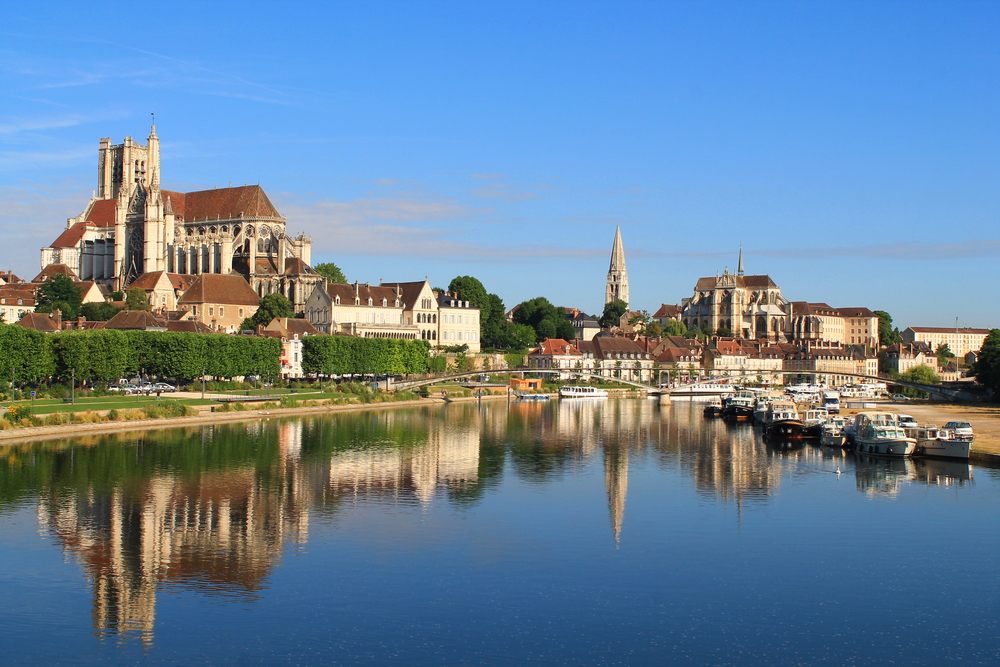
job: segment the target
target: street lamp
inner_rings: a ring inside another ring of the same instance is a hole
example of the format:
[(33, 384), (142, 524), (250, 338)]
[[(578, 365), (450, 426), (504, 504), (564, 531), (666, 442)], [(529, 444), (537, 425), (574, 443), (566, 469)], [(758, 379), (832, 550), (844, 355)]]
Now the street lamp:
[(202, 380), (202, 395), (201, 397), (203, 401), (205, 398), (205, 376), (207, 372), (207, 369), (203, 369)]

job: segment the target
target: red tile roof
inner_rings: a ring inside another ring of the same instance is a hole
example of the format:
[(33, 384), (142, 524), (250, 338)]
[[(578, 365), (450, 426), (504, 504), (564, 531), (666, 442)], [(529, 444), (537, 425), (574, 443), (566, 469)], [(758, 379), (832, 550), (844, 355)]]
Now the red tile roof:
[(53, 332), (61, 330), (59, 326), (51, 315), (43, 313), (30, 312), (25, 314), (17, 323), (17, 325), (26, 328), (44, 332)]
[(990, 329), (975, 328), (937, 327), (929, 327), (913, 326), (909, 329), (918, 333), (965, 334), (989, 335)]
[(676, 317), (681, 314), (681, 309), (679, 306), (671, 304), (661, 304), (660, 308), (651, 316), (655, 318)]
[(11, 271), (0, 271), (0, 279), (3, 279), (6, 283), (10, 284), (15, 283), (21, 283), (25, 282)]
[(539, 344), (538, 353), (542, 355), (581, 355), (580, 351), (571, 343), (563, 339), (545, 339)]
[(87, 211), (84, 220), (98, 227), (110, 227), (115, 225), (115, 217), (117, 201), (113, 199), (99, 199), (92, 202)]
[(78, 277), (66, 264), (49, 264), (31, 281), (34, 283), (42, 283), (49, 279), (59, 275), (65, 275), (75, 282), (80, 282)]
[(52, 243), (49, 247), (56, 248), (66, 248), (77, 247), (87, 230), (87, 223), (83, 222), (79, 222), (72, 225), (61, 233)]
[(205, 303), (229, 305), (242, 305), (259, 306), (259, 300), (258, 296), (243, 277), (239, 275), (201, 274), (196, 278), (192, 284), (179, 300), (178, 304), (201, 304)]
[(123, 310), (114, 315), (112, 318), (105, 323), (105, 328), (109, 329), (130, 330), (163, 330), (167, 329), (166, 322), (157, 318), (149, 312), (144, 310)]
[(166, 201), (168, 197), (175, 216), (187, 222), (202, 220), (229, 220), (241, 217), (248, 218), (264, 218), (283, 219), (259, 185), (246, 185), (235, 187), (221, 188), (185, 193), (164, 190), (160, 192)]

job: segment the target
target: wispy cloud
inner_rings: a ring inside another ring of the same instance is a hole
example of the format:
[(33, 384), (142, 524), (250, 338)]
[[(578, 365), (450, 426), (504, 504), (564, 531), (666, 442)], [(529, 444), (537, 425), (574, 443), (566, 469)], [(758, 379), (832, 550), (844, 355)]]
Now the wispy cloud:
[(477, 198), (515, 202), (526, 201), (538, 199), (541, 195), (539, 191), (526, 189), (514, 186), (504, 174), (472, 174), (472, 180), (476, 183), (470, 192)]

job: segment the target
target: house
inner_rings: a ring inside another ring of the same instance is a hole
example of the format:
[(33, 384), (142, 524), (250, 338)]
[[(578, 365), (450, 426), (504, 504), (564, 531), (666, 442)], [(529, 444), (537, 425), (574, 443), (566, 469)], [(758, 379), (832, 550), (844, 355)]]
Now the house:
[(603, 334), (594, 337), (590, 343), (593, 348), (596, 372), (604, 377), (649, 383), (654, 380), (653, 375), (654, 361), (652, 355), (645, 350), (635, 341), (625, 337)]
[(564, 308), (567, 317), (574, 328), (575, 334), (575, 339), (583, 341), (590, 341), (596, 335), (602, 331), (598, 319), (576, 308)]
[(31, 312), (24, 314), (16, 323), (17, 325), (25, 328), (47, 333), (53, 333), (62, 330), (63, 324), (60, 311), (56, 309), (52, 314)]
[(462, 300), (457, 293), (443, 292), (437, 295), (438, 311), (437, 315), (438, 325), (437, 339), (440, 346), (466, 345), (470, 353), (480, 353), (480, 313), (479, 309), (471, 305), (469, 301)]
[(156, 317), (150, 312), (146, 310), (122, 310), (115, 314), (111, 319), (104, 323), (103, 329), (158, 331), (168, 331), (167, 321)]
[(925, 365), (938, 372), (938, 361), (933, 350), (927, 342), (917, 342), (907, 343), (903, 342), (888, 346), (883, 353), (882, 370), (887, 373), (893, 373), (902, 374), (918, 366)]
[(174, 311), (177, 307), (178, 297), (190, 287), (194, 280), (193, 276), (171, 273), (164, 271), (155, 271), (142, 274), (129, 285), (129, 289), (141, 289), (145, 293), (150, 309), (154, 311)]
[(594, 368), (593, 356), (589, 363), (585, 364), (583, 355), (577, 345), (572, 342), (562, 339), (545, 339), (539, 343), (538, 347), (532, 350), (527, 357), (528, 368), (537, 369), (568, 371), (558, 376), (563, 379), (570, 377), (570, 371), (593, 372)]
[(271, 322), (259, 329), (260, 335), (280, 338), (282, 343), (282, 350), (280, 358), (280, 373), (283, 379), (300, 378), (304, 376), (302, 364), (303, 352), (302, 337), (313, 335), (317, 335), (318, 331), (305, 319), (297, 318), (274, 318)]
[(678, 321), (682, 321), (682, 307), (671, 304), (661, 304), (661, 306), (656, 310), (652, 316), (652, 320), (659, 324), (661, 327), (665, 327), (669, 321), (673, 320)]
[(0, 286), (0, 321), (7, 323), (16, 323), (26, 314), (34, 311), (36, 304), (36, 293), (37, 285), (21, 283), (6, 283)]
[(6, 285), (8, 284), (23, 283), (24, 281), (11, 271), (0, 271), (0, 286)]
[(259, 306), (259, 297), (241, 275), (205, 273), (197, 276), (191, 285), (178, 301), (178, 305), (189, 310), (192, 319), (200, 322), (219, 332), (233, 333), (238, 332), (243, 321), (255, 314)]
[(305, 318), (319, 333), (330, 334), (335, 333), (377, 338), (393, 338), (414, 340), (422, 338), (422, 330), (411, 324), (404, 323), (404, 304), (402, 291), (397, 287), (373, 286), (366, 283), (342, 284), (327, 282), (317, 285), (305, 302)]
[(877, 350), (879, 343), (879, 317), (868, 308), (858, 307), (832, 307), (825, 303), (813, 303), (802, 301), (788, 303), (789, 317), (789, 338), (794, 341), (818, 341), (840, 345), (860, 345)]

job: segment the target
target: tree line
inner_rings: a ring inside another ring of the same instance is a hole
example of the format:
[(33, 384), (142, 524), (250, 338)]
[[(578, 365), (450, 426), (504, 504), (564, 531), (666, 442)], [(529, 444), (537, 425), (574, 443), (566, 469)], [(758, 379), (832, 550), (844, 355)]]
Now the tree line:
[(77, 381), (93, 383), (114, 382), (120, 378), (141, 375), (158, 376), (188, 382), (203, 375), (226, 378), (250, 375), (273, 377), (279, 373), (281, 345), (278, 339), (228, 335), (141, 331), (123, 331), (106, 329), (62, 332), (47, 334), (13, 325), (0, 325), (0, 381), (8, 381), (17, 385), (38, 384), (53, 380), (67, 381), (74, 377)]

